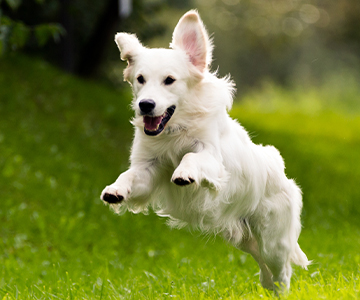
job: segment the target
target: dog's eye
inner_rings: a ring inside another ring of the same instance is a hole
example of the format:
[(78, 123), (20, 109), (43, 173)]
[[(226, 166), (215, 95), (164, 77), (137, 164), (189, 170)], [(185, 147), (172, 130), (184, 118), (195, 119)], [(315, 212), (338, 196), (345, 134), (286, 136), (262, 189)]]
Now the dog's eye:
[(175, 79), (173, 77), (169, 76), (164, 80), (164, 84), (166, 85), (170, 85), (174, 83), (175, 81)]
[(143, 84), (145, 83), (145, 80), (143, 76), (141, 75), (140, 74), (137, 78), (138, 83)]

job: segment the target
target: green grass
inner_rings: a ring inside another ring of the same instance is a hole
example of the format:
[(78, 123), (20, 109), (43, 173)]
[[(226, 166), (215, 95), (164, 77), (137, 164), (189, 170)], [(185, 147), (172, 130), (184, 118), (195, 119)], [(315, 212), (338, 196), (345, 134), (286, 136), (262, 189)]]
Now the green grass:
[[(129, 90), (116, 90), (94, 82), (86, 82), (64, 74), (41, 61), (20, 56), (11, 56), (0, 60), (0, 299), (238, 299), (276, 298), (273, 294), (261, 288), (257, 275), (258, 267), (251, 257), (231, 247), (219, 238), (202, 236), (199, 232), (172, 230), (165, 225), (165, 220), (152, 214), (115, 216), (98, 198), (101, 190), (127, 168), (132, 135), (129, 104), (131, 94)], [(294, 267), (291, 292), (283, 299), (356, 299), (360, 297), (360, 188), (360, 118), (356, 111), (356, 97), (350, 101), (355, 108), (334, 110), (325, 106), (315, 90), (311, 93), (318, 110), (311, 109), (305, 102), (292, 100), (292, 95), (301, 95), (300, 91), (287, 91), (270, 88), (248, 97), (242, 105), (236, 104), (231, 115), (238, 118), (258, 143), (275, 145), (285, 158), (287, 173), (301, 185), (304, 193), (303, 230), (300, 239), (301, 247), (314, 262), (307, 271)], [(283, 102), (260, 100), (279, 97)]]

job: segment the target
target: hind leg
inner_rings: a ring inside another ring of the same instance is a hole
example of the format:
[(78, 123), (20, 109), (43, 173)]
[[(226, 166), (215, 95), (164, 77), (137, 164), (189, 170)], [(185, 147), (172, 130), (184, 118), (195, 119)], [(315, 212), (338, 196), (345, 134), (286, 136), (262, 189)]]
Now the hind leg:
[(290, 212), (281, 211), (277, 213), (271, 212), (264, 218), (266, 226), (261, 226), (261, 231), (256, 231), (256, 236), (258, 237), (259, 251), (261, 257), (270, 270), (273, 276), (274, 290), (284, 290), (289, 289), (292, 271), (291, 264), (291, 256), (294, 250), (293, 244), (295, 239), (291, 220), (286, 216), (291, 216)]
[(253, 237), (251, 237), (247, 239), (242, 241), (240, 245), (238, 247), (239, 249), (252, 255), (252, 256), (258, 264), (260, 268), (260, 282), (263, 287), (272, 291), (274, 287), (272, 278), (273, 276), (270, 270), (263, 259), (260, 254), (259, 247), (257, 240)]
[(292, 270), (290, 263), (290, 250), (286, 242), (282, 241), (267, 241), (261, 246), (260, 254), (264, 262), (268, 267), (273, 275), (274, 290), (285, 290), (290, 288), (290, 282)]

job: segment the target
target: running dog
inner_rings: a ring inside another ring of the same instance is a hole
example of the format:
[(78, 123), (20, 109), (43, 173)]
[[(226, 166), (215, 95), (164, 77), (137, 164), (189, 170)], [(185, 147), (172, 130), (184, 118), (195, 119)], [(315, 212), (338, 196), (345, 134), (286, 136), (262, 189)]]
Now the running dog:
[(124, 72), (124, 78), (131, 84), (134, 96), (132, 105), (135, 115), (132, 121), (135, 131), (130, 160), (130, 168), (102, 191), (101, 198), (119, 213), (129, 210), (136, 213), (146, 211), (150, 205), (158, 215), (169, 217), (169, 225), (177, 227), (190, 226), (206, 233), (220, 234), (236, 247), (252, 255), (260, 266), (260, 281), (263, 287), (276, 291), (289, 289), (292, 272), (291, 262), (306, 269), (310, 262), (297, 243), (301, 228), (300, 217), (302, 206), (302, 193), (294, 181), (285, 176), (283, 160), (277, 149), (271, 146), (254, 145), (244, 127), (227, 115), (233, 102), (234, 84), (229, 78), (219, 78), (209, 70), (213, 46), (198, 12), (193, 10), (186, 13), (180, 20), (174, 30), (170, 49), (150, 49), (143, 46), (134, 34), (116, 33), (115, 40), (123, 59), (129, 64)]

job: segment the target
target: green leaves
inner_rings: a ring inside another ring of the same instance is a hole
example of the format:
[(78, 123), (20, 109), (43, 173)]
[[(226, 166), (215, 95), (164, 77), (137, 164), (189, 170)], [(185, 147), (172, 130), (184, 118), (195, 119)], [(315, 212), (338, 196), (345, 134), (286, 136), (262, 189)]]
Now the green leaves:
[(0, 34), (0, 55), (10, 50), (18, 50), (26, 46), (27, 42), (31, 39), (32, 36), (35, 36), (38, 47), (42, 47), (51, 40), (59, 42), (62, 35), (65, 35), (65, 31), (61, 25), (52, 23), (48, 24), (40, 24), (34, 27), (27, 26), (23, 22), (19, 21), (14, 21), (7, 17), (1, 17)]
[(5, 0), (5, 1), (12, 10), (16, 10), (20, 5), (22, 1), (23, 0)]
[(12, 50), (14, 50), (19, 49), (24, 47), (30, 35), (30, 28), (25, 25), (24, 23), (20, 22), (12, 22), (12, 26), (11, 26), (9, 31), (10, 33), (8, 41), (10, 45)]
[(65, 35), (65, 31), (61, 25), (59, 24), (49, 23), (51, 24), (42, 24), (38, 25), (34, 28), (34, 32), (39, 46), (43, 46), (52, 38), (55, 42), (59, 42), (62, 35)]
[[(62, 35), (65, 35), (65, 31), (61, 25), (56, 23), (45, 23), (33, 26), (27, 26), (24, 22), (10, 18), (9, 16), (3, 15), (3, 12), (0, 7), (0, 56), (9, 51), (13, 51), (18, 50), (26, 46), (27, 43), (33, 38), (35, 38), (36, 42), (39, 47), (42, 47), (51, 40), (59, 42)], [(12, 10), (17, 10), (21, 4), (22, 0), (4, 0)], [(44, 3), (44, 0), (37, 0), (36, 2), (40, 5)]]

